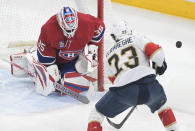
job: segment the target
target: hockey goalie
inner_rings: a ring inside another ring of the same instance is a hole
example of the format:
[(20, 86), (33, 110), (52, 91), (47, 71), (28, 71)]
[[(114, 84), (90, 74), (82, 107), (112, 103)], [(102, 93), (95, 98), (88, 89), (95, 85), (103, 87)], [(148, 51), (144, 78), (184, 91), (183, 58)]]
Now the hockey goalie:
[[(66, 87), (74, 91), (79, 93), (88, 90), (87, 79), (81, 76), (88, 74), (93, 71), (97, 68), (97, 53), (98, 47), (101, 42), (104, 33), (105, 27), (102, 19), (93, 17), (93, 16), (79, 12), (74, 9), (70, 7), (63, 7), (58, 13), (54, 15), (42, 26), (36, 49), (28, 51), (23, 53), (15, 54), (11, 55), (10, 58), (11, 62), (19, 65), (25, 69), (24, 71), (12, 65), (11, 68), (11, 72), (14, 76), (19, 77), (25, 77), (30, 76), (33, 81), (35, 85), (36, 92), (46, 96), (57, 90), (54, 85), (54, 82), (58, 82), (62, 84)], [(30, 75), (25, 70), (29, 71), (34, 75)]]

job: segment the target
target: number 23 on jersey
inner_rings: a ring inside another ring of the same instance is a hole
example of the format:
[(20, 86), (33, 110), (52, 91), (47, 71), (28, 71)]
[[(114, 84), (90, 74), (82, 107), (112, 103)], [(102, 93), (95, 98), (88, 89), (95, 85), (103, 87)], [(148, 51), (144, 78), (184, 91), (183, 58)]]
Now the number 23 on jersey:
[(114, 74), (116, 78), (122, 70), (126, 69), (130, 69), (134, 68), (139, 65), (139, 59), (137, 55), (136, 49), (133, 45), (129, 46), (125, 48), (120, 50), (120, 52), (116, 53), (115, 53), (111, 56), (108, 58), (108, 63), (110, 67), (111, 65), (111, 69), (115, 69), (112, 71), (116, 72)]

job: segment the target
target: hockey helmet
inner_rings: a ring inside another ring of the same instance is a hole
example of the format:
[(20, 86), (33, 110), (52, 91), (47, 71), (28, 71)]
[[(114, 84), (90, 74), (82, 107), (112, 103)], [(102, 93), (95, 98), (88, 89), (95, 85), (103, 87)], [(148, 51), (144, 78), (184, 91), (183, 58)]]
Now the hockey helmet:
[(57, 15), (57, 19), (59, 24), (62, 29), (65, 36), (69, 38), (73, 37), (77, 29), (78, 25), (78, 20), (77, 11), (74, 9), (70, 7), (63, 7)]
[(127, 34), (128, 35), (132, 34), (132, 31), (129, 29), (126, 21), (121, 21), (120, 23), (116, 24), (114, 24), (112, 30), (111, 35), (113, 39), (117, 42), (124, 38), (124, 36), (125, 38)]

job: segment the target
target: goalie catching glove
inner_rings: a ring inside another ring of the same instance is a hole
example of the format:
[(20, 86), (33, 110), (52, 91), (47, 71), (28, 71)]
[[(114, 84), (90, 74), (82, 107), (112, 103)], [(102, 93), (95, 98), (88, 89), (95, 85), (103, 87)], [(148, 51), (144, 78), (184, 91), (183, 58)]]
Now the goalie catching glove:
[(97, 58), (97, 52), (98, 46), (94, 45), (86, 45), (84, 50), (82, 54), (80, 54), (78, 59), (75, 65), (75, 68), (78, 73), (83, 74), (87, 74), (92, 72), (96, 69), (98, 65)]

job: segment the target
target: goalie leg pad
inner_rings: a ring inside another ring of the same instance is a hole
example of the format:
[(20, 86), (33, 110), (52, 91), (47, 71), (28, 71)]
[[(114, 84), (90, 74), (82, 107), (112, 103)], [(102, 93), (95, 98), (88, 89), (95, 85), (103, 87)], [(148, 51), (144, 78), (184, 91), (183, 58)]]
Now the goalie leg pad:
[[(20, 53), (16, 54), (10, 55), (10, 61), (17, 64), (22, 67), (26, 69), (28, 68), (28, 60), (26, 58), (26, 53)], [(27, 72), (16, 67), (12, 65), (11, 66), (11, 74), (16, 77), (28, 77), (28, 73)]]
[(36, 64), (34, 63), (33, 65), (35, 69), (36, 75), (35, 81), (33, 82), (35, 82), (35, 86), (36, 92), (46, 96), (50, 94), (54, 91), (55, 91), (54, 83), (55, 81), (59, 81), (60, 79), (59, 71), (57, 65), (53, 65), (46, 67), (45, 66), (40, 64)]
[[(68, 72), (70, 73), (65, 73), (64, 76), (64, 86), (78, 93), (85, 91), (87, 91), (89, 88), (89, 84), (88, 80), (81, 76), (72, 77), (71, 75), (75, 76), (74, 75), (74, 72)], [(77, 74), (76, 71), (75, 74)]]

